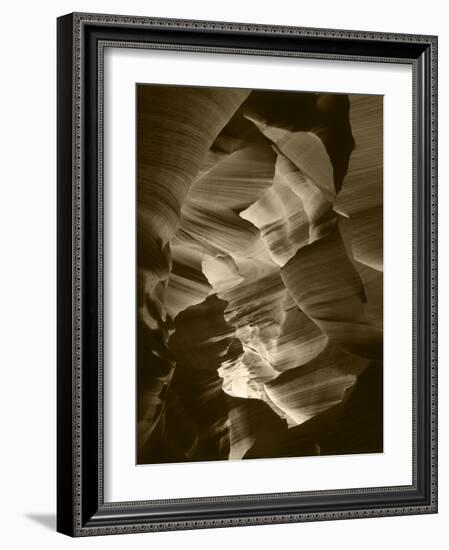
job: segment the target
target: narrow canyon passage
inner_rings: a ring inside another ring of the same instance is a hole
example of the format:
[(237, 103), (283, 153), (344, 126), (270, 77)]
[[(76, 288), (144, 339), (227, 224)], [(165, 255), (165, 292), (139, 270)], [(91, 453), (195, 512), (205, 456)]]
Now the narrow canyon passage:
[(383, 174), (383, 97), (375, 96), (150, 85), (139, 85), (137, 116), (137, 269), (137, 372), (138, 424), (137, 457), (138, 464), (383, 452), (383, 340), (382, 336), (383, 300)]

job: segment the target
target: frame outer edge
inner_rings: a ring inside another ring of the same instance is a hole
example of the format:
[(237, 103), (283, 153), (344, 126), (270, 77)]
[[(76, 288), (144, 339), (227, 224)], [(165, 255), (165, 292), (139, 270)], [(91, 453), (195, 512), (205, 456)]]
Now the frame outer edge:
[(169, 29), (211, 30), (221, 32), (246, 32), (262, 34), (288, 35), (301, 34), (307, 37), (313, 37), (337, 39), (341, 38), (346, 39), (391, 41), (407, 43), (411, 42), (429, 44), (438, 37), (434, 35), (427, 35), (372, 31), (319, 28), (282, 25), (257, 24), (244, 22), (216, 21), (188, 19), (165, 18), (131, 15), (110, 14), (83, 12), (73, 12), (73, 17), (80, 23), (102, 23), (114, 25), (128, 25), (132, 26), (139, 25), (150, 27), (157, 27)]
[(430, 63), (429, 71), (430, 75), (429, 83), (430, 91), (430, 113), (428, 113), (430, 125), (429, 167), (430, 191), (429, 220), (430, 232), (430, 334), (431, 341), (430, 346), (430, 452), (430, 494), (429, 513), (438, 513), (438, 36), (432, 36), (429, 41)]
[(73, 305), (72, 283), (73, 279), (73, 231), (72, 220), (73, 198), (72, 194), (73, 164), (73, 120), (72, 113), (73, 103), (72, 42), (73, 34), (71, 14), (57, 19), (57, 136), (57, 265), (57, 450), (57, 531), (72, 536), (74, 532), (73, 517), (74, 498), (73, 487), (73, 478), (75, 471), (73, 459), (74, 433), (74, 423), (73, 382), (72, 343), (73, 325), (72, 321)]

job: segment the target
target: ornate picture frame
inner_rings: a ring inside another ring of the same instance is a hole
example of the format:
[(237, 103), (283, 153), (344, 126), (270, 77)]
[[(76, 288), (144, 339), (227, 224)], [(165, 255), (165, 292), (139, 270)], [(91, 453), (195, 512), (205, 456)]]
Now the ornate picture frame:
[[(72, 536), (81, 536), (278, 523), (429, 513), (437, 513), (437, 38), (433, 36), (396, 34), (186, 20), (76, 13), (58, 18), (58, 205), (58, 462), (57, 531)], [(248, 494), (168, 499), (155, 498), (149, 486), (146, 500), (104, 501), (104, 381), (103, 342), (104, 280), (103, 249), (104, 239), (103, 132), (104, 52), (107, 47), (217, 53), (224, 56), (245, 55), (408, 65), (412, 70), (412, 131), (413, 243), (413, 292), (412, 393), (412, 484), (402, 485)]]

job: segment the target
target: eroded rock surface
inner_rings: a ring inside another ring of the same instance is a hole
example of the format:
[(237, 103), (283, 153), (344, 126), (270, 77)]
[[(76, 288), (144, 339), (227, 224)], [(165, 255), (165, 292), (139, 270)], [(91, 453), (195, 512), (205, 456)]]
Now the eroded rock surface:
[(138, 331), (138, 463), (150, 463), (376, 452), (382, 451), (382, 195), (382, 97), (141, 85), (138, 90), (138, 181), (137, 185)]

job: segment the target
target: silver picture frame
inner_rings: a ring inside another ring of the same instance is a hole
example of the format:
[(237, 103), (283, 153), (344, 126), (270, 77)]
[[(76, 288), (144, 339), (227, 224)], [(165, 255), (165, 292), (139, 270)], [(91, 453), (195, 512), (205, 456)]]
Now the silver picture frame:
[[(266, 524), (428, 513), (437, 513), (437, 37), (429, 36), (202, 21), (81, 13), (75, 13), (58, 18), (58, 424), (58, 462), (57, 531), (72, 536), (82, 536)], [(104, 502), (103, 457), (103, 133), (104, 48), (109, 46), (120, 48), (147, 48), (168, 50), (213, 52), (224, 55), (283, 56), (384, 63), (402, 63), (411, 65), (413, 73), (413, 267), (413, 360), (413, 481), (411, 485), (353, 489), (176, 499), (160, 501), (152, 499), (151, 489), (145, 502)]]

